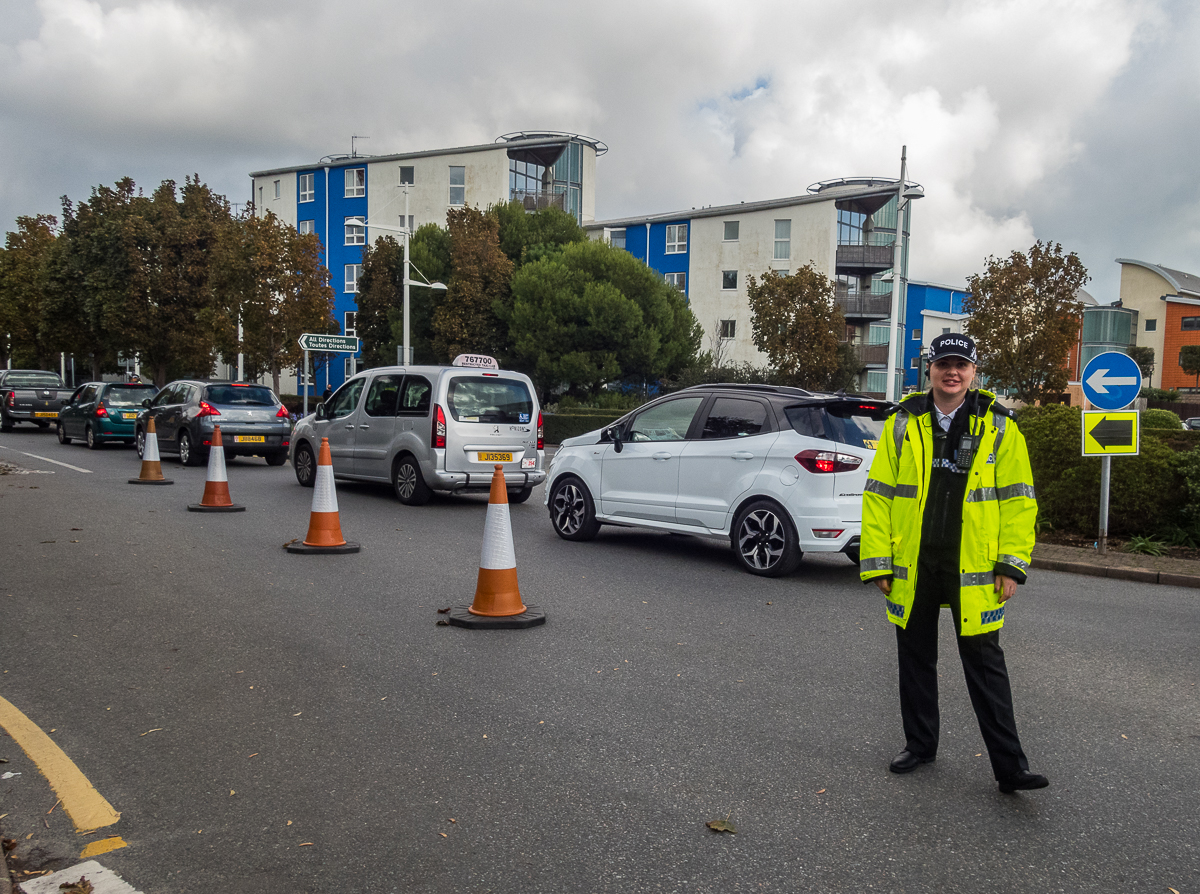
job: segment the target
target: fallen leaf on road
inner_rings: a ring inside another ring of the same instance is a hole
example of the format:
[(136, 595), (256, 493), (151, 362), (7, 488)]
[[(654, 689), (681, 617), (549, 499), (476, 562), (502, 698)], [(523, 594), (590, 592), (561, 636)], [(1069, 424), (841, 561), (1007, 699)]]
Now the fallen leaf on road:
[(715, 832), (728, 832), (735, 835), (737, 831), (735, 826), (728, 818), (723, 820), (716, 820), (707, 822), (706, 826)]
[(254, 753), (250, 755), (247, 757), (251, 758), (259, 755), (259, 753)]
[(143, 737), (148, 734), (154, 732), (159, 731), (163, 731), (164, 728), (154, 728), (143, 733), (138, 737)]
[(1127, 735), (1123, 734), (1122, 733), (1121, 738), (1126, 739), (1128, 739)]
[(816, 792), (817, 794), (821, 794), (826, 792), (826, 789), (821, 789)]
[(312, 842), (303, 842), (298, 845), (299, 846), (312, 846), (315, 844)]
[(438, 832), (440, 833), (438, 833), (441, 837), (446, 838), (449, 836), (445, 833)]
[(292, 825), (294, 821), (288, 820), (287, 823), (288, 826)]
[(230, 796), (232, 796), (236, 794), (235, 790), (230, 789)]
[(445, 614), (451, 611), (451, 607), (445, 607), (447, 608), (442, 608), (436, 610), (438, 614)]
[(42, 541), (39, 543), (46, 544), (56, 543), (56, 540), (45, 540), (47, 541)]
[(300, 538), (297, 537), (284, 543), (281, 548), (285, 548), (290, 545), (297, 542)]
[(456, 819), (454, 818), (449, 818), (449, 822), (454, 823), (456, 823)]
[(79, 531), (84, 530), (81, 528), (70, 528), (71, 531)]
[(1179, 893), (1176, 889), (1169, 887), (1168, 886), (1168, 891), (1172, 892), (1172, 894), (1179, 894)]
[(93, 894), (94, 889), (92, 884), (83, 875), (77, 883), (65, 883), (58, 886), (60, 891), (64, 892), (64, 894)]
[(47, 815), (52, 814), (55, 809), (58, 805), (62, 803), (61, 798), (47, 811)]
[(302, 716), (300, 715), (304, 712), (298, 712), (292, 715), (293, 716)]
[(439, 618), (436, 622), (436, 626), (451, 626), (448, 620), (443, 618)]

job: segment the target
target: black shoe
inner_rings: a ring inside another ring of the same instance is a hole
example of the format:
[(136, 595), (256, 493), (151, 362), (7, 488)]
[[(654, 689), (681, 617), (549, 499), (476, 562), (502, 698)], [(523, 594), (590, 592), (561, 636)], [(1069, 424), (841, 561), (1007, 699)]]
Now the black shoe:
[(1022, 770), (1016, 776), (999, 781), (999, 791), (1008, 795), (1019, 790), (1032, 790), (1046, 788), (1050, 784), (1047, 777), (1039, 774), (1032, 773), (1027, 770)]
[(890, 771), (894, 773), (901, 774), (907, 773), (912, 771), (920, 765), (933, 762), (935, 757), (922, 757), (906, 750), (896, 756), (891, 762), (889, 766)]

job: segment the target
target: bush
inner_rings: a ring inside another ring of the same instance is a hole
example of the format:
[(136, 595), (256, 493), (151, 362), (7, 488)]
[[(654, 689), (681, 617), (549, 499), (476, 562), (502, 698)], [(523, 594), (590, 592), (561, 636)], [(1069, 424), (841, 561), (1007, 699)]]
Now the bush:
[[(1055, 528), (1087, 533), (1097, 531), (1099, 518), (1100, 457), (1081, 457), (1081, 414), (1080, 409), (1063, 405), (1023, 408), (1018, 415), (1018, 423), (1028, 443), (1040, 515)], [(1159, 438), (1143, 438), (1140, 455), (1116, 457), (1112, 465), (1109, 525), (1109, 534), (1126, 534), (1153, 531), (1179, 517), (1182, 501), (1175, 468), (1175, 452)]]
[(543, 431), (546, 444), (561, 444), (563, 440), (606, 427), (621, 417), (624, 413), (610, 412), (594, 412), (583, 414), (544, 414), (543, 419)]
[(1175, 389), (1164, 389), (1143, 387), (1139, 393), (1139, 397), (1151, 400), (1158, 400), (1176, 402), (1180, 400), (1180, 392)]
[(1172, 411), (1161, 409), (1147, 409), (1141, 413), (1141, 424), (1144, 429), (1165, 429), (1182, 430), (1182, 422), (1179, 416)]

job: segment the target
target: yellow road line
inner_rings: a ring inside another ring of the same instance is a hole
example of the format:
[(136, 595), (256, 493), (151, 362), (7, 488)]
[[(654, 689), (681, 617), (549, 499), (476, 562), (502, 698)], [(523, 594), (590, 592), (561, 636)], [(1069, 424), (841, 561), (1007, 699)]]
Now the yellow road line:
[(20, 746), (47, 780), (54, 791), (61, 798), (63, 807), (74, 824), (77, 832), (88, 832), (116, 823), (121, 815), (99, 793), (79, 769), (53, 740), (11, 703), (0, 696), (0, 724)]
[(127, 843), (119, 836), (109, 838), (95, 841), (88, 844), (83, 850), (80, 855), (80, 859), (86, 859), (126, 847)]

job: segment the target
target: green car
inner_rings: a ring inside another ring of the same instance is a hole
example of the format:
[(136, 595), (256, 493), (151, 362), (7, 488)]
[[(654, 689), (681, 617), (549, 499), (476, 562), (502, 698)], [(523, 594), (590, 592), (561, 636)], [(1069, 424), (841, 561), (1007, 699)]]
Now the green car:
[(60, 443), (68, 444), (74, 439), (83, 440), (89, 448), (95, 449), (110, 441), (120, 440), (131, 446), (135, 439), (135, 420), (144, 399), (151, 398), (159, 391), (154, 385), (138, 383), (104, 382), (92, 382), (79, 386), (59, 412), (57, 422), (57, 435)]

